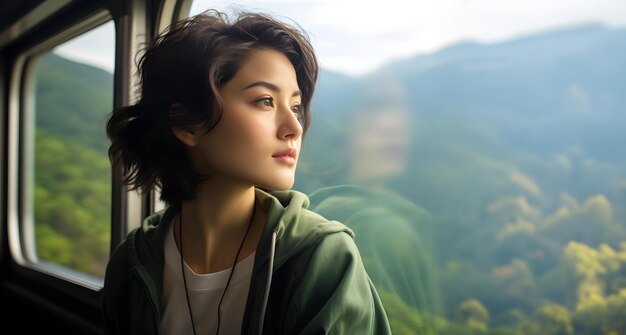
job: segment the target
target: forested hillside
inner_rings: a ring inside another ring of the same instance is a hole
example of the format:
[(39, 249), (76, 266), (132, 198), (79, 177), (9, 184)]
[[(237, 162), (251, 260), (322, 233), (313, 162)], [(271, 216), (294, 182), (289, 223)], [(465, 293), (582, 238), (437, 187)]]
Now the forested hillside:
[[(626, 84), (626, 30), (587, 26), (520, 38), (497, 44), (462, 43), (433, 53), (391, 63), (361, 78), (322, 71), (313, 106), (313, 124), (306, 138), (294, 188), (313, 195), (311, 205), (339, 217), (355, 230), (365, 264), (379, 290), (396, 334), (626, 334), (626, 133)], [(39, 257), (101, 277), (109, 250), (110, 171), (106, 154), (105, 120), (112, 107), (111, 74), (49, 54), (38, 63), (35, 174), (35, 212)], [(353, 188), (326, 188), (345, 184), (357, 185)]]
[(69, 267), (102, 278), (109, 253), (111, 196), (111, 171), (107, 153), (108, 145), (105, 130), (106, 118), (112, 109), (113, 78), (111, 74), (99, 69), (67, 60), (49, 52), (39, 58), (35, 66), (35, 118), (34, 175), (35, 187), (33, 196), (37, 252), (40, 259)]
[[(397, 317), (394, 324), (397, 334), (416, 325), (438, 334), (626, 334), (626, 224), (625, 219), (626, 197), (626, 87), (620, 78), (626, 78), (626, 31), (591, 25), (540, 34), (491, 45), (467, 42), (430, 54), (392, 63), (364, 77), (352, 78), (323, 72), (314, 107), (314, 121), (306, 143), (297, 186), (309, 193), (323, 186), (358, 182), (368, 188), (389, 188), (433, 216), (426, 229), (420, 219), (412, 220), (421, 236), (422, 252), (433, 256), (436, 266), (428, 270), (436, 275), (431, 286), (415, 282), (425, 292), (436, 291), (439, 303), (412, 315), (403, 300), (382, 296)], [(372, 162), (395, 161), (403, 165), (385, 178), (373, 174), (371, 179), (353, 178), (366, 153)], [(357, 149), (363, 139), (353, 133), (355, 128), (384, 143), (379, 150)], [(405, 124), (385, 125), (385, 114), (400, 115)], [(375, 259), (368, 270), (374, 269), (394, 260)], [(387, 153), (404, 150), (404, 161)], [(364, 249), (376, 242), (360, 241)], [(360, 235), (380, 241), (381, 236)], [(431, 315), (444, 316), (447, 322)], [(407, 248), (405, 254), (417, 248)]]

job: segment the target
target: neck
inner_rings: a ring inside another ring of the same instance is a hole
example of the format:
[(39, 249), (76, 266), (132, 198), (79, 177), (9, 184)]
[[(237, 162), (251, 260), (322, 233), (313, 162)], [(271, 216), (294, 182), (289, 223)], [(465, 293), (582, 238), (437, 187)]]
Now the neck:
[(221, 232), (227, 233), (228, 231), (239, 230), (243, 227), (247, 226), (255, 199), (255, 190), (253, 186), (228, 185), (226, 182), (214, 181), (198, 185), (195, 199), (183, 202), (182, 210), (185, 217), (185, 221), (191, 223), (186, 225), (192, 226), (196, 233)]
[[(223, 270), (232, 266), (236, 254), (250, 225), (250, 230), (245, 242), (238, 261), (246, 257), (254, 251), (258, 242), (258, 229), (254, 229), (260, 218), (259, 209), (252, 218), (255, 201), (255, 189), (251, 186), (243, 186), (216, 179), (198, 185), (195, 199), (183, 202), (181, 211), (182, 225), (183, 247), (185, 262), (197, 273), (209, 273)], [(177, 235), (178, 228), (174, 230), (176, 240), (181, 241)]]

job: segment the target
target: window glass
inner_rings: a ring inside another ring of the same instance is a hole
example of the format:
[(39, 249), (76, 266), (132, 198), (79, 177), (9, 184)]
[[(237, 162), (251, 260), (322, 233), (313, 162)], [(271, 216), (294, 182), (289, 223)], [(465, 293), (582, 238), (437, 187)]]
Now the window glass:
[(228, 12), (239, 8), (269, 13), (280, 19), (292, 19), (308, 31), (322, 67), (312, 107), (312, 126), (305, 139), (294, 188), (310, 195), (311, 208), (330, 219), (339, 220), (353, 229), (366, 268), (379, 293), (396, 334), (625, 334), (626, 292), (626, 94), (626, 4), (622, 1), (557, 1), (553, 2), (484, 0), (406, 1), (240, 1), (240, 7), (232, 7), (225, 1), (193, 1), (191, 15), (212, 8)]
[(72, 272), (76, 271), (103, 279), (109, 253), (111, 197), (111, 175), (107, 152), (109, 143), (105, 131), (107, 114), (111, 112), (113, 104), (114, 25), (109, 22), (37, 56), (32, 64), (34, 68), (31, 88), (35, 111), (29, 116), (30, 122), (27, 126), (28, 141), (31, 152), (28, 165), (33, 169), (27, 179), (29, 198), (27, 204), (33, 224), (34, 247), (37, 259), (40, 263), (60, 266)]

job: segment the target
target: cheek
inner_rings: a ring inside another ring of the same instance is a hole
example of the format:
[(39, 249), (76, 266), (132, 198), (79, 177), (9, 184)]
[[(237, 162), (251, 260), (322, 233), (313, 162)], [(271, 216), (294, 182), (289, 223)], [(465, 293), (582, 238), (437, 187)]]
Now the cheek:
[(232, 115), (228, 118), (223, 118), (218, 125), (212, 130), (207, 139), (207, 150), (204, 151), (211, 156), (206, 158), (221, 166), (220, 160), (226, 160), (240, 163), (244, 160), (264, 155), (268, 145), (267, 144), (271, 139), (271, 128), (267, 121), (257, 115), (252, 114), (245, 117), (237, 115)]
[(269, 149), (268, 146), (274, 136), (272, 124), (266, 118), (255, 116), (239, 120), (236, 126), (231, 131), (229, 135), (230, 140), (238, 146), (240, 150), (247, 152), (249, 154), (253, 154), (257, 151), (264, 149)]

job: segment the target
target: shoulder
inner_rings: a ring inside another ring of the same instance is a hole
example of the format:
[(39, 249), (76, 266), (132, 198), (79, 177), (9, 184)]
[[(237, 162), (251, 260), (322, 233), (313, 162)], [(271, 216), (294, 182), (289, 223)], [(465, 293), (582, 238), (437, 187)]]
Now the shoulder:
[(338, 281), (345, 280), (345, 276), (354, 276), (356, 280), (367, 287), (367, 275), (363, 265), (359, 250), (352, 236), (346, 232), (342, 231), (325, 235), (321, 238), (319, 242), (311, 251), (311, 259), (308, 265), (311, 269), (310, 270), (317, 272), (324, 277), (329, 278), (333, 277)]
[(136, 228), (128, 234), (127, 238), (119, 245), (115, 249), (111, 255), (106, 270), (104, 284), (102, 292), (105, 299), (114, 297), (121, 284), (129, 274), (132, 268), (132, 264), (131, 255), (133, 254), (132, 249), (134, 249), (135, 237), (140, 228)]
[(105, 278), (105, 288), (110, 287), (118, 287), (132, 270), (137, 267), (145, 267), (150, 271), (155, 265), (162, 262), (163, 243), (172, 215), (176, 212), (176, 208), (170, 208), (154, 213), (146, 218), (143, 222), (141, 226), (132, 230), (121, 244), (115, 248), (108, 263)]
[(326, 237), (331, 234), (341, 232), (346, 233), (340, 235), (347, 237), (351, 239), (354, 238), (354, 234), (352, 230), (346, 225), (342, 222), (337, 220), (327, 218), (317, 211), (309, 209), (303, 209), (300, 213), (299, 217), (298, 224), (305, 226), (307, 226), (311, 229), (316, 230), (323, 234)]
[(302, 252), (295, 255), (290, 261), (292, 271), (304, 287), (310, 285), (319, 289), (319, 285), (331, 287), (336, 286), (349, 278), (350, 282), (356, 280), (367, 287), (367, 277), (358, 248), (352, 236), (346, 231), (335, 231), (318, 237), (317, 241), (308, 245), (308, 248)]
[(292, 251), (289, 253), (296, 256), (300, 251), (304, 251), (308, 250), (307, 254), (319, 249), (328, 250), (333, 249), (350, 250), (354, 250), (354, 233), (349, 227), (338, 221), (330, 220), (315, 212), (307, 209), (300, 209), (297, 214), (285, 215), (280, 221), (277, 227), (279, 248), (283, 251), (285, 247)]
[[(331, 253), (337, 255), (343, 255), (344, 257), (359, 258), (359, 251), (352, 235), (352, 231), (346, 227), (347, 230), (325, 235), (320, 241), (316, 248), (316, 253)], [(344, 226), (344, 225), (335, 221), (326, 221), (331, 222)]]

